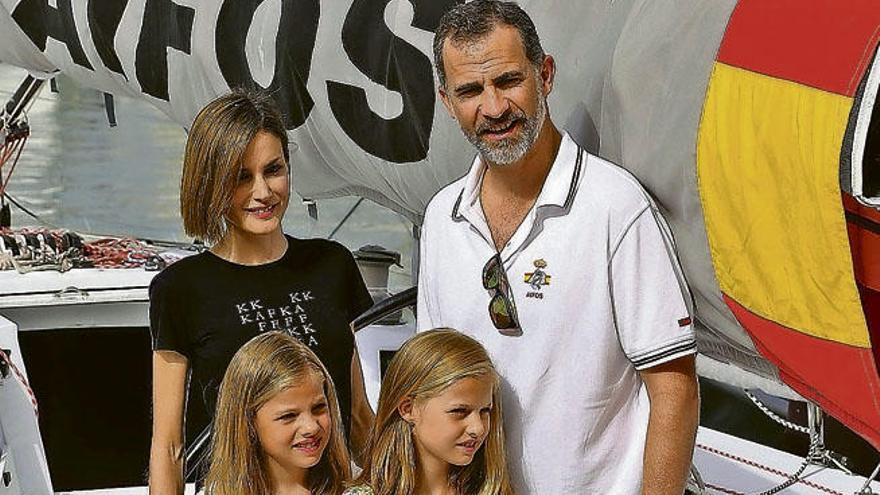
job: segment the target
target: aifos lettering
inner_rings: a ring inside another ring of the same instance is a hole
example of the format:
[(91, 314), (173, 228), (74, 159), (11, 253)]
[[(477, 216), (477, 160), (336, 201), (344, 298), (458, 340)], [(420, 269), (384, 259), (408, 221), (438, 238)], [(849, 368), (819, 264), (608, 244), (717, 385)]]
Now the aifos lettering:
[[(394, 118), (384, 118), (369, 108), (364, 88), (340, 81), (325, 80), (328, 102), (334, 117), (348, 137), (366, 152), (390, 162), (403, 163), (419, 161), (427, 156), (434, 115), (435, 99), (431, 62), (428, 56), (393, 33), (384, 22), (385, 9), (392, 0), (352, 0), (338, 39), (339, 45), (353, 65), (371, 81), (401, 95), (404, 109)], [(79, 33), (88, 33), (104, 68), (136, 82), (144, 94), (170, 102), (168, 49), (187, 55), (193, 55), (193, 31), (202, 3), (194, 7), (178, 4), (170, 0), (145, 0), (133, 63), (134, 73), (128, 73), (115, 43), (122, 20), (131, 16), (134, 2), (119, 0), (112, 2), (60, 0), (21, 0), (14, 9), (11, 17), (32, 42), (44, 53), (49, 37), (65, 46), (74, 64), (88, 70), (95, 70), (96, 60), (89, 60)], [(320, 0), (281, 0), (281, 13), (276, 36), (273, 76), (268, 86), (260, 85), (252, 73), (246, 48), (248, 33), (260, 7), (269, 0), (222, 0), (213, 27), (214, 61), (228, 86), (259, 86), (271, 91), (283, 112), (287, 129), (292, 130), (302, 125), (316, 104), (307, 87), (315, 64), (313, 59), (321, 12)], [(409, 0), (413, 10), (412, 27), (433, 32), (443, 12), (461, 0)], [(82, 5), (86, 6), (88, 26), (78, 26), (74, 11)]]

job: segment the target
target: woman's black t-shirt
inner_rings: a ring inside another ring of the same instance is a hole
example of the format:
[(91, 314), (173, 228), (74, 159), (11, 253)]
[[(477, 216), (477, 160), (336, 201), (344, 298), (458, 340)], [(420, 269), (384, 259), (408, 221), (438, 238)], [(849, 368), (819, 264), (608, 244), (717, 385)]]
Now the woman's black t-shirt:
[(346, 431), (350, 423), (351, 401), (351, 364), (355, 342), (349, 323), (373, 304), (350, 251), (340, 244), (322, 239), (299, 240), (288, 236), (288, 249), (281, 259), (264, 265), (248, 266), (233, 263), (206, 252), (180, 260), (156, 276), (150, 285), (150, 323), (154, 350), (171, 350), (187, 357), (191, 371), (191, 384), (201, 397), (209, 414), (213, 416), (219, 385), (234, 353), (251, 338), (265, 331), (285, 331), (305, 343), (323, 361), (334, 382)]

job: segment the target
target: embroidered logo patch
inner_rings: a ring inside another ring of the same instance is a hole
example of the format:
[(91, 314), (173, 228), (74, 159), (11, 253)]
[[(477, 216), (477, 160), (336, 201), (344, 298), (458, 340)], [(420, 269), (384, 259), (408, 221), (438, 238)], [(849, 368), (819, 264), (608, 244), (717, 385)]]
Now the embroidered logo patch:
[(542, 287), (545, 286), (550, 285), (551, 277), (545, 270), (547, 263), (544, 259), (538, 259), (533, 262), (535, 270), (524, 274), (524, 282), (529, 285), (532, 290), (526, 294), (526, 297), (541, 299), (543, 298), (543, 294), (541, 292)]

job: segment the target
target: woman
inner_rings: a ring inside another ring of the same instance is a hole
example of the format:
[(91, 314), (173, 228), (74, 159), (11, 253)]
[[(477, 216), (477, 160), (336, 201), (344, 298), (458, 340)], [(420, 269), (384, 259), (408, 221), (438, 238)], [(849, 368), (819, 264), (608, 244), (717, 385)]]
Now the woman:
[(226, 372), (220, 388), (205, 492), (214, 495), (277, 495), (283, 493), (309, 493), (313, 495), (338, 495), (351, 476), (349, 459), (340, 425), (341, 418), (331, 377), (315, 355), (297, 339), (280, 332), (267, 332), (252, 339), (235, 354)]
[(209, 103), (196, 117), (188, 137), (180, 189), (180, 206), (186, 233), (207, 243), (211, 249), (175, 263), (154, 278), (150, 290), (150, 317), (153, 340), (153, 433), (150, 464), (151, 493), (170, 494), (183, 493), (183, 432), (187, 377), (191, 373), (191, 387), (213, 415), (218, 385), (233, 354), (253, 336), (272, 329), (287, 332), (312, 348), (330, 372), (338, 391), (343, 427), (348, 427), (353, 448), (359, 453), (366, 440), (373, 416), (366, 399), (350, 321), (373, 304), (350, 252), (338, 243), (319, 239), (303, 240), (284, 235), (281, 224), (290, 197), (290, 177), (287, 135), (280, 115), (266, 94), (234, 91)]
[(511, 495), (511, 490), (505, 460), (499, 378), (483, 347), (473, 339), (453, 330), (439, 329), (418, 334), (403, 345), (389, 365), (381, 388), (375, 427), (370, 440), (370, 449), (363, 472), (345, 495), (417, 495), (442, 493), (452, 495)]

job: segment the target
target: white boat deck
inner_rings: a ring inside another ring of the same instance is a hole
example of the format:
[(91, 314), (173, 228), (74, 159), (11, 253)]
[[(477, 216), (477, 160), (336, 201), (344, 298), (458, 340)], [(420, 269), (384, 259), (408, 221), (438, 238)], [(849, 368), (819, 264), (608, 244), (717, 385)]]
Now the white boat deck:
[[(801, 466), (803, 459), (794, 455), (710, 429), (701, 427), (698, 432), (694, 461), (706, 485), (708, 494), (749, 494), (763, 492), (782, 483)], [(865, 483), (865, 477), (851, 476), (840, 470), (809, 465), (803, 475), (803, 479), (779, 493), (794, 495), (855, 495)], [(870, 486), (874, 493), (880, 493), (880, 482), (875, 481)]]

